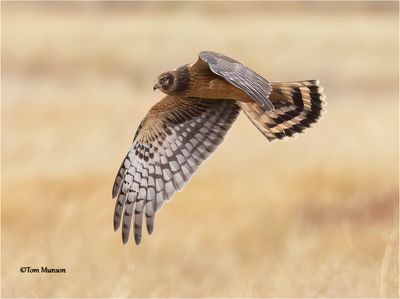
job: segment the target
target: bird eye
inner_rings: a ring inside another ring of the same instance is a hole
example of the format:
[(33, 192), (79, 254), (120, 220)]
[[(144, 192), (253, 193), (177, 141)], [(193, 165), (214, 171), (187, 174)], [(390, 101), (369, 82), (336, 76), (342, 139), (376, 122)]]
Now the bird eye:
[(163, 85), (167, 85), (169, 82), (169, 78), (167, 77), (163, 77), (160, 79), (160, 83)]

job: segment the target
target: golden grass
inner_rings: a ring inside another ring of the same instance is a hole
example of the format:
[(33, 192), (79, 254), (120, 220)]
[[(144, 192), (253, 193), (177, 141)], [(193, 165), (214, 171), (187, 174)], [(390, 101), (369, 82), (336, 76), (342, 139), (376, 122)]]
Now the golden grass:
[[(173, 7), (165, 13), (161, 11), (127, 9), (123, 11), (100, 10), (89, 5), (83, 12), (62, 9), (38, 10), (20, 4), (15, 7), (4, 5), (2, 23), (2, 122), (2, 297), (352, 297), (399, 297), (398, 241), (398, 52), (396, 15), (387, 9), (374, 14), (364, 10), (329, 14), (328, 10), (292, 12), (262, 10), (244, 13), (214, 14), (198, 12), (189, 5)], [(236, 57), (272, 80), (320, 79), (326, 89), (328, 113), (316, 128), (295, 139), (270, 145), (243, 115), (233, 127), (226, 140), (181, 193), (157, 215), (155, 231), (136, 248), (132, 241), (123, 247), (120, 234), (112, 231), (113, 202), (111, 188), (115, 173), (141, 119), (148, 108), (162, 96), (150, 90), (155, 76), (162, 71), (194, 60), (197, 52), (204, 49), (218, 50)], [(18, 271), (21, 266), (66, 267), (67, 274), (23, 274)]]

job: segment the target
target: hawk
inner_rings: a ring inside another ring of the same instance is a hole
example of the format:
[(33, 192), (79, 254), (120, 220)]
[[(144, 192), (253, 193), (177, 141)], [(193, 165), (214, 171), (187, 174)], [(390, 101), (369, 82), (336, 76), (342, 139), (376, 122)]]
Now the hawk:
[(155, 214), (165, 202), (170, 201), (176, 191), (180, 191), (196, 171), (201, 164), (217, 148), (242, 110), (245, 114), (263, 135), (270, 141), (284, 139), (302, 132), (320, 119), (324, 110), (325, 98), (318, 80), (309, 80), (290, 82), (270, 82), (238, 61), (219, 53), (208, 51), (203, 51), (199, 53), (197, 62), (179, 67), (158, 76), (153, 88), (161, 90), (167, 95), (152, 107), (139, 125), (131, 146), (120, 167), (112, 189), (112, 197), (116, 199), (114, 215), (114, 231), (118, 230), (122, 222), (122, 240), (124, 244), (128, 241), (132, 222), (134, 238), (137, 245), (141, 242), (143, 217), (145, 220), (148, 234), (153, 232)]

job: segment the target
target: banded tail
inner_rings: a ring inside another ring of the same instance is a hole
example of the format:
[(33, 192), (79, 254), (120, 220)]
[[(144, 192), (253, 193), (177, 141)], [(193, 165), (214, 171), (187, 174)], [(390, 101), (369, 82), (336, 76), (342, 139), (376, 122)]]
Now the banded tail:
[(237, 102), (245, 114), (265, 137), (270, 141), (274, 141), (278, 139), (284, 139), (303, 132), (307, 128), (311, 127), (314, 123), (318, 122), (324, 112), (325, 101), (325, 95), (322, 94), (323, 89), (318, 80), (305, 80), (307, 81), (285, 82), (271, 82), (272, 91), (269, 97), (275, 108), (273, 111), (268, 111), (258, 103), (254, 102)]

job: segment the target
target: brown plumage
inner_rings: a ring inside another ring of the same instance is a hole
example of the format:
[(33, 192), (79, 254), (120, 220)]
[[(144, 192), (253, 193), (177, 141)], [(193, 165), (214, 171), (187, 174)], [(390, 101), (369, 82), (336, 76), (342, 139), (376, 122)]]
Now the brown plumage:
[(122, 239), (125, 244), (128, 240), (132, 221), (136, 245), (140, 243), (142, 235), (142, 223), (144, 217), (148, 233), (152, 233), (154, 226), (154, 216), (164, 202), (170, 200), (176, 191), (180, 191), (201, 164), (219, 145), (241, 110), (269, 141), (286, 138), (302, 132), (320, 119), (323, 110), (325, 96), (322, 93), (322, 88), (317, 80), (312, 80), (293, 82), (270, 82), (239, 62), (219, 53), (205, 51), (200, 53), (198, 61), (191, 65), (185, 65), (171, 71), (163, 73), (159, 76), (153, 88), (159, 89), (168, 95), (152, 107), (138, 128), (131, 147), (122, 163), (115, 180), (111, 196), (116, 199), (114, 215), (114, 230), (119, 229), (122, 220)]
[(268, 97), (271, 90), (270, 83), (262, 77), (239, 62), (222, 54), (208, 51), (204, 51), (199, 54), (197, 62), (191, 65), (185, 65), (180, 67), (175, 70), (163, 73), (159, 77), (153, 88), (154, 89), (158, 88), (166, 94), (183, 96), (188, 98), (193, 97), (197, 97), (205, 99), (233, 99), (245, 102), (253, 102), (255, 101), (273, 111), (273, 106)]

